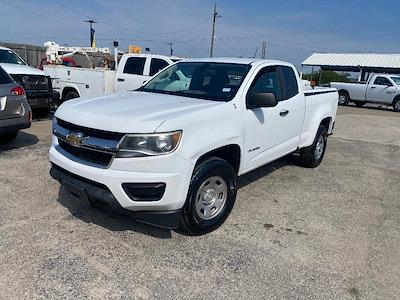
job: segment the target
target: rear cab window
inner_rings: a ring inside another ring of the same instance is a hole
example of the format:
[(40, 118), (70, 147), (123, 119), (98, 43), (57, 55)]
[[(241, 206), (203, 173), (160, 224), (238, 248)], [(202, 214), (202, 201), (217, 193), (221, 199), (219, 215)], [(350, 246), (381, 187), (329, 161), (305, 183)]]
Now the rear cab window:
[(299, 94), (299, 88), (297, 78), (295, 72), (293, 68), (288, 66), (280, 66), (278, 67), (280, 74), (282, 89), (282, 100), (287, 100)]
[(163, 59), (157, 58), (153, 58), (151, 59), (150, 70), (150, 76), (153, 76), (161, 70), (168, 66), (169, 64), (168, 62)]
[(146, 58), (144, 57), (129, 57), (126, 61), (124, 68), (123, 73), (137, 75), (143, 75)]

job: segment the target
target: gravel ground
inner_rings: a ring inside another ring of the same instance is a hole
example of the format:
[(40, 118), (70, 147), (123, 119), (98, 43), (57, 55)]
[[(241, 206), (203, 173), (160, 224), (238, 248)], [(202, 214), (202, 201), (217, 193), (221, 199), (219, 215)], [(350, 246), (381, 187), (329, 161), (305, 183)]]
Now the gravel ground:
[(318, 169), (306, 169), (299, 167), (295, 156), (289, 156), (244, 176), (240, 181), (241, 186), (235, 207), (227, 222), (217, 231), (201, 237), (188, 237), (172, 231), (159, 229), (137, 223), (129, 218), (97, 210), (69, 195), (48, 175), (49, 165), (47, 155), (50, 138), (50, 121), (35, 122), (31, 128), (20, 133), (13, 143), (0, 145), (0, 298), (87, 298), (182, 299), (257, 298), (274, 299), (397, 299), (400, 294), (400, 115), (387, 110), (346, 107), (339, 110), (335, 135), (330, 138), (324, 162)]

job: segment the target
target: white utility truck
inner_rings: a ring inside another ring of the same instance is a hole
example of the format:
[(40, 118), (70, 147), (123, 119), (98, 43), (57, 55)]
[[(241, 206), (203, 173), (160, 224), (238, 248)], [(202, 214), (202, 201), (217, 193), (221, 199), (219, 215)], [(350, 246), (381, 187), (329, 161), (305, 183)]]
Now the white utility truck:
[[(151, 54), (123, 54), (116, 70), (101, 67), (91, 68), (74, 67), (57, 64), (57, 61), (61, 61), (65, 57), (71, 56), (76, 53), (81, 53), (86, 54), (95, 52), (106, 54), (110, 54), (109, 48), (71, 47), (62, 47), (52, 42), (46, 42), (47, 49), (46, 55), (51, 63), (43, 66), (45, 74), (52, 78), (53, 87), (61, 94), (61, 102), (75, 98), (86, 96), (97, 96), (123, 90), (133, 90), (139, 88), (146, 81), (162, 69), (179, 60), (179, 58), (167, 56)], [(60, 52), (70, 52), (61, 56)]]
[(330, 86), (337, 89), (339, 93), (339, 105), (346, 105), (353, 100), (356, 106), (361, 107), (367, 103), (379, 103), (393, 106), (395, 112), (400, 112), (400, 75), (382, 74), (372, 74), (366, 83), (353, 83), (331, 82)]
[(236, 196), (237, 177), (295, 151), (300, 153), (300, 162), (307, 167), (317, 167), (323, 159), (327, 144), (327, 136), (333, 132), (338, 102), (337, 89), (325, 88), (304, 91), (302, 83), (294, 66), (281, 61), (225, 58), (181, 60), (159, 73), (137, 91), (127, 91), (95, 98), (87, 97), (64, 102), (55, 113), (50, 158), (52, 166), (50, 174), (64, 185), (70, 193), (101, 207), (107, 207), (131, 215), (139, 221), (166, 228), (181, 228), (194, 235), (207, 233), (219, 227), (226, 219), (233, 208)]

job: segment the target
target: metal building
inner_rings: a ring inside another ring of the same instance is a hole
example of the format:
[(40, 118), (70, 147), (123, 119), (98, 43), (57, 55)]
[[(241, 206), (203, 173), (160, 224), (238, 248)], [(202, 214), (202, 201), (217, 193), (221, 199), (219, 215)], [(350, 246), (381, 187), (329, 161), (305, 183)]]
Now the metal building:
[(365, 80), (365, 75), (368, 73), (385, 73), (400, 74), (400, 54), (387, 54), (365, 53), (314, 53), (304, 61), (303, 60), (302, 66), (319, 67), (323, 70), (327, 70), (349, 72), (360, 72), (359, 80)]

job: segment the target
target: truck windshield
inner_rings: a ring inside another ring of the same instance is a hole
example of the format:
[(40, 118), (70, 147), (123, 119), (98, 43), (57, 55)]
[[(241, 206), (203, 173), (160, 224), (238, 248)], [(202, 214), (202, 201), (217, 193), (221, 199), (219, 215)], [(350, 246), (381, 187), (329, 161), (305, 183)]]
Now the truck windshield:
[(396, 85), (400, 85), (400, 77), (391, 77), (391, 78), (395, 83)]
[(235, 96), (250, 68), (250, 65), (225, 63), (201, 62), (180, 62), (166, 69), (152, 79), (144, 86), (138, 90), (149, 92), (160, 93), (197, 98), (215, 101), (230, 101)]
[(0, 63), (8, 63), (13, 64), (26, 65), (24, 61), (17, 56), (13, 51), (5, 49), (0, 49)]

